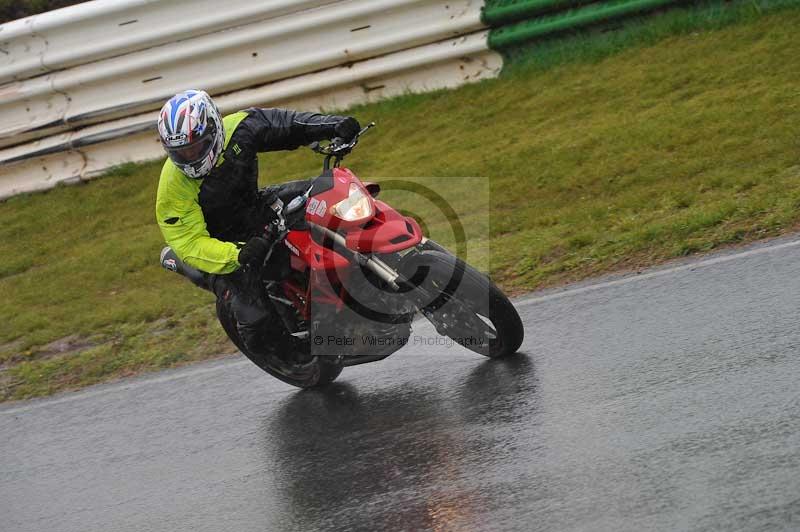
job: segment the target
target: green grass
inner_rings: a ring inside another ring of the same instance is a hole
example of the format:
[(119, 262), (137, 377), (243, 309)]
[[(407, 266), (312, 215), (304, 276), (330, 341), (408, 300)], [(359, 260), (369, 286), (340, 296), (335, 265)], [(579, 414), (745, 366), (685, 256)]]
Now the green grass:
[(87, 0), (0, 0), (0, 24), (11, 21), (80, 3)]
[[(698, 30), (623, 49), (599, 59), (567, 62), (545, 68), (523, 61), (498, 80), (427, 95), (411, 95), (354, 110), (361, 121), (376, 120), (380, 127), (366, 137), (348, 162), (363, 178), (483, 176), (490, 183), (490, 229), (485, 226), (485, 212), (475, 212), (462, 219), (470, 232), (489, 232), (492, 254), (473, 242), (469, 253), (508, 291), (516, 293), (623, 268), (638, 267), (724, 245), (780, 234), (797, 226), (800, 201), (800, 87), (800, 58), (796, 42), (800, 10), (785, 10), (706, 31)], [(0, 399), (27, 398), (234, 351), (215, 322), (211, 297), (178, 277), (161, 270), (156, 262), (162, 243), (153, 215), (159, 163), (124, 167), (106, 179), (12, 199), (0, 205), (0, 288), (6, 311), (0, 329)], [(306, 149), (286, 154), (268, 154), (262, 162), (264, 173), (274, 181), (312, 176), (318, 171), (319, 159)], [(462, 181), (453, 178), (446, 198), (463, 212), (479, 197)], [(71, 336), (80, 346), (65, 350), (47, 344)], [(413, 203), (398, 206), (427, 216), (431, 209)], [(445, 223), (433, 221), (429, 229), (438, 238), (445, 233)]]

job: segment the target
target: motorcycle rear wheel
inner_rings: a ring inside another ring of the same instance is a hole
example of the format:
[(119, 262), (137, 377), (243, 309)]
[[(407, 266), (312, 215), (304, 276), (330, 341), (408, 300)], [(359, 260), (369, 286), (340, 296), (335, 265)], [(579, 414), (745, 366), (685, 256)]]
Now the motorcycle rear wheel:
[(262, 357), (256, 356), (247, 349), (239, 334), (229, 305), (218, 298), (216, 306), (217, 316), (219, 321), (229, 338), (244, 355), (260, 368), (274, 377), (288, 384), (301, 388), (313, 388), (322, 387), (334, 381), (342, 371), (343, 367), (340, 363), (332, 358), (316, 357), (311, 363), (300, 365), (293, 365), (272, 357), (266, 360)]

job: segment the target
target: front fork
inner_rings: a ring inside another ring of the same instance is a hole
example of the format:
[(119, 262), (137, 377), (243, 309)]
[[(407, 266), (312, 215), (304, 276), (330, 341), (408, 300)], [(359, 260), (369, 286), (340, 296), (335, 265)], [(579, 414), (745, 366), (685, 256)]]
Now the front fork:
[[(415, 303), (415, 305), (421, 314), (433, 324), (437, 332), (445, 337), (449, 335), (452, 316), (445, 312), (439, 312), (440, 308), (451, 299), (446, 293), (441, 292), (442, 300), (434, 309), (430, 306), (422, 306)], [(423, 237), (421, 241), (415, 249), (427, 251), (436, 251), (441, 253), (450, 254), (450, 251), (443, 247), (433, 240)], [(427, 290), (419, 286), (406, 282), (414, 294), (418, 297), (422, 297), (421, 301), (430, 301), (434, 299), (432, 294)]]
[[(347, 247), (345, 238), (340, 234), (325, 227), (312, 223), (308, 223), (311, 230), (320, 233), (324, 240), (329, 240), (344, 252), (349, 254), (358, 265), (369, 270), (388, 285), (391, 290), (398, 293), (405, 293), (410, 301), (428, 320), (432, 322), (438, 331), (443, 335), (447, 327), (446, 323), (435, 315), (435, 309), (430, 310), (422, 307), (415, 302), (431, 300), (429, 292), (420, 286), (413, 284), (394, 268), (376, 255), (365, 255)], [(423, 237), (419, 245), (394, 253), (401, 257), (408, 253), (419, 249), (449, 252), (433, 241)]]
[(399, 273), (377, 257), (372, 255), (365, 255), (359, 252), (352, 250), (347, 247), (345, 238), (340, 234), (323, 226), (318, 225), (313, 223), (309, 223), (311, 230), (316, 231), (322, 234), (324, 239), (329, 239), (342, 250), (346, 250), (357, 264), (373, 272), (378, 278), (382, 280), (393, 290), (397, 292), (401, 290), (400, 283), (404, 281)]
[[(431, 294), (424, 288), (412, 283), (393, 267), (377, 256), (363, 254), (348, 248), (344, 237), (338, 233), (320, 225), (308, 223), (311, 230), (319, 232), (325, 239), (331, 241), (340, 249), (350, 254), (357, 264), (371, 271), (380, 279), (385, 282), (392, 291), (405, 293), (411, 302), (435, 327), (440, 334), (446, 335), (448, 327), (447, 315), (438, 315), (435, 309), (425, 308), (415, 302), (420, 301), (431, 301)], [(415, 250), (431, 250), (446, 253), (450, 253), (434, 241), (423, 237), (421, 241), (417, 246), (398, 252), (397, 255), (401, 257)], [(283, 238), (279, 238), (274, 242), (281, 242)]]

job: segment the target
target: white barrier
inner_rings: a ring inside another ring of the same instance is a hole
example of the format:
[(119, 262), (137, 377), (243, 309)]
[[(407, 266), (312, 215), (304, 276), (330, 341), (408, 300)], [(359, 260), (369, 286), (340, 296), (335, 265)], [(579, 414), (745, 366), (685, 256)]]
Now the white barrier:
[[(190, 79), (194, 87), (209, 90), (225, 113), (252, 106), (289, 106), (304, 109), (343, 109), (350, 105), (403, 93), (443, 88), (495, 76), (503, 65), (500, 56), (489, 51), (479, 18), (480, 4), (472, 1), (362, 0), (298, 2), (316, 7), (310, 11), (263, 18), (260, 22), (179, 42), (154, 47), (0, 87), (0, 126), (12, 124), (11, 115), (16, 117), (15, 129), (0, 133), (6, 146), (23, 140), (29, 142), (0, 149), (0, 199), (25, 191), (46, 189), (57, 183), (91, 178), (122, 162), (145, 160), (163, 156), (154, 132), (155, 111), (173, 93), (186, 88)], [(159, 4), (158, 0), (138, 0), (137, 4)], [(24, 105), (24, 113), (13, 105)]]
[(95, 0), (0, 25), (0, 78), (0, 83), (29, 78), (37, 75), (192, 37), (252, 22), (298, 12), (332, 3), (337, 0), (226, 0), (222, 10), (220, 0), (193, 0), (190, 5), (182, 2), (153, 0)]
[(469, 9), (471, 2), (463, 0), (448, 3), (413, 0), (350, 0), (205, 35), (87, 64), (28, 80), (16, 82), (0, 87), (0, 146), (9, 146), (58, 132), (158, 108), (165, 99), (188, 86), (200, 86), (213, 95), (319, 70), (424, 44), (480, 29), (479, 10)]
[[(305, 109), (336, 109), (359, 103), (370, 102), (410, 92), (420, 92), (451, 87), (496, 76), (502, 67), (502, 58), (485, 47), (486, 32), (479, 32), (471, 35), (311, 74), (215, 98), (224, 113), (254, 105), (291, 107)], [(154, 129), (155, 113), (147, 113), (86, 128), (79, 131), (46, 138), (27, 145), (0, 150), (0, 199), (23, 192), (47, 189), (60, 182), (68, 183), (96, 177), (113, 166), (127, 162), (164, 158), (163, 152)]]

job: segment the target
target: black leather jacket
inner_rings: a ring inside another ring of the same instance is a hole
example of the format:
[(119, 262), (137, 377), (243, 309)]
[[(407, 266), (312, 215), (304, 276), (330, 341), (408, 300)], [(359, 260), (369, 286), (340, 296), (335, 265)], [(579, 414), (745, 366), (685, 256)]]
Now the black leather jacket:
[(234, 242), (245, 242), (250, 236), (262, 235), (264, 227), (271, 218), (269, 209), (259, 198), (257, 152), (292, 150), (315, 141), (336, 137), (336, 126), (348, 118), (281, 109), (268, 109), (252, 108), (242, 112), (248, 114), (238, 124), (226, 142), (222, 161), (203, 180), (198, 199), (210, 236), (223, 241)]

